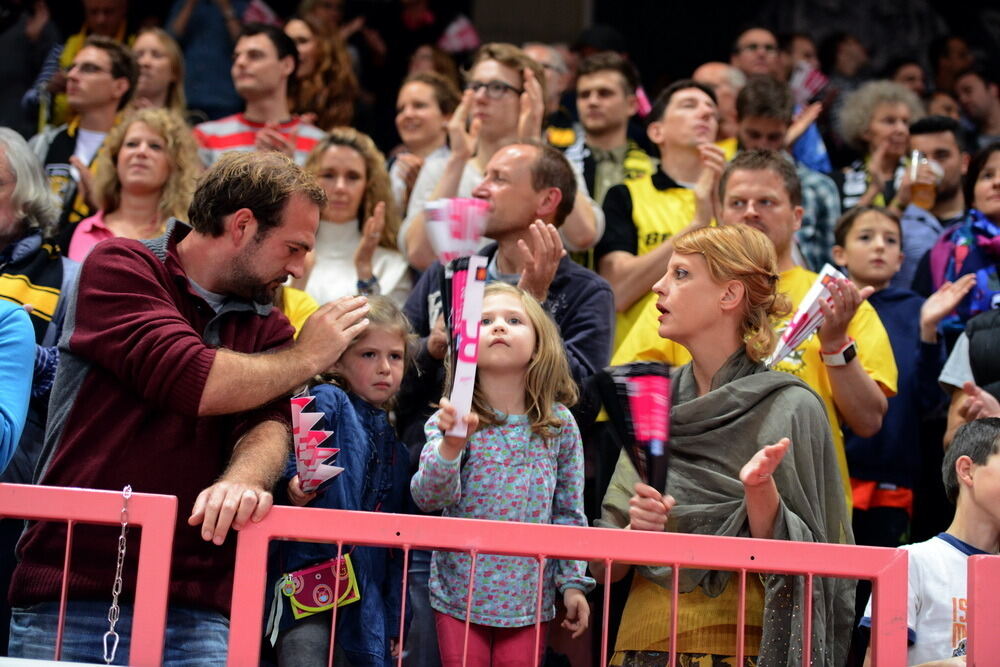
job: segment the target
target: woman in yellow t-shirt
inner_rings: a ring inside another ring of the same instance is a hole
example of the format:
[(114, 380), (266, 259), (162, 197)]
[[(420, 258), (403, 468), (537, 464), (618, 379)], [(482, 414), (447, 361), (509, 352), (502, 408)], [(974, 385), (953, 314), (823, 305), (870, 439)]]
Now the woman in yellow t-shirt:
[[(674, 373), (670, 442), (671, 465), (665, 490), (642, 484), (628, 457), (623, 452), (607, 491), (598, 525), (617, 528), (837, 543), (852, 541), (848, 514), (839, 483), (824, 473), (836, 467), (835, 452), (822, 400), (804, 383), (790, 374), (771, 371), (761, 362), (773, 349), (777, 340), (771, 321), (789, 312), (789, 302), (777, 290), (778, 272), (773, 244), (761, 233), (745, 225), (698, 229), (678, 237), (666, 274), (657, 284), (660, 336), (679, 342), (691, 353), (692, 361)], [(636, 667), (664, 663), (670, 650), (678, 652), (679, 664), (731, 664), (737, 649), (738, 578), (729, 572), (685, 569), (680, 572), (677, 645), (671, 649), (669, 637), (672, 576), (668, 568), (638, 566), (619, 630), (613, 664)], [(801, 664), (803, 611), (801, 600), (803, 584), (799, 577), (771, 575), (748, 578), (744, 650), (747, 664)], [(842, 665), (845, 659), (853, 616), (853, 583), (819, 578), (814, 581), (812, 658), (817, 664)], [(598, 580), (615, 581), (625, 576), (631, 566), (616, 564), (606, 573), (602, 562), (590, 564)]]

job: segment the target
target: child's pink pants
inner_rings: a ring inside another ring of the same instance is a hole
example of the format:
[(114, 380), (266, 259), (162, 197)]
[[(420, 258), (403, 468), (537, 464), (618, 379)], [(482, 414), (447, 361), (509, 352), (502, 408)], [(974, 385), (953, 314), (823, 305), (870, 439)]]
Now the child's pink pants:
[[(470, 667), (533, 667), (536, 634), (534, 625), (512, 628), (492, 627), (470, 623), (466, 665)], [(463, 654), (465, 631), (465, 621), (435, 611), (435, 620), (442, 667), (461, 667), (463, 663)], [(548, 622), (543, 622), (540, 627), (541, 633), (538, 654), (538, 665), (542, 665), (546, 642)]]

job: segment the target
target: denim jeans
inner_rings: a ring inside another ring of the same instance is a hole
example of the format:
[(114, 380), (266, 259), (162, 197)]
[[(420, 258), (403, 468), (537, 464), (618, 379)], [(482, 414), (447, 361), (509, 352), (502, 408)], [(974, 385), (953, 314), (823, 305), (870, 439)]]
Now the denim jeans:
[[(198, 667), (202, 665), (225, 665), (228, 646), (229, 620), (214, 610), (170, 606), (168, 612), (163, 664), (176, 667)], [(109, 628), (107, 617), (109, 602), (87, 601), (69, 601), (63, 635), (61, 659), (65, 661), (87, 663), (103, 663), (103, 637)], [(53, 660), (59, 612), (59, 603), (49, 602), (12, 610), (9, 650), (10, 657)], [(133, 610), (131, 605), (121, 605), (119, 622), (116, 627), (120, 640), (113, 665), (128, 665), (129, 642)]]

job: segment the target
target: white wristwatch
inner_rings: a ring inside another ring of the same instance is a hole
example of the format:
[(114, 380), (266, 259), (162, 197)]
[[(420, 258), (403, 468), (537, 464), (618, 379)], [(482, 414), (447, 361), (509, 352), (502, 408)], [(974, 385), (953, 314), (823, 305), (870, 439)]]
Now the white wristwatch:
[(837, 367), (846, 365), (852, 361), (857, 355), (857, 344), (855, 340), (851, 339), (845, 346), (835, 353), (827, 354), (820, 351), (820, 355), (824, 365)]

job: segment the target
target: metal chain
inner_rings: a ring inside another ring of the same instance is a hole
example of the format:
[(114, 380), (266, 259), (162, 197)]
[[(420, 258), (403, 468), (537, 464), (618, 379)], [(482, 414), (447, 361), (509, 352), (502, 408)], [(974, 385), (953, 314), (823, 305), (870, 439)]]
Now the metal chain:
[[(123, 587), (122, 571), (126, 552), (126, 537), (128, 526), (128, 501), (132, 494), (132, 489), (130, 485), (126, 485), (122, 492), (123, 502), (121, 512), (121, 531), (118, 541), (118, 545), (116, 569), (112, 592), (112, 600), (107, 617), (109, 624), (109, 630), (103, 636), (104, 657), (106, 664), (110, 664), (114, 661), (119, 642), (119, 635), (115, 630), (120, 614), (118, 599)], [(109, 646), (109, 640), (114, 642)]]

